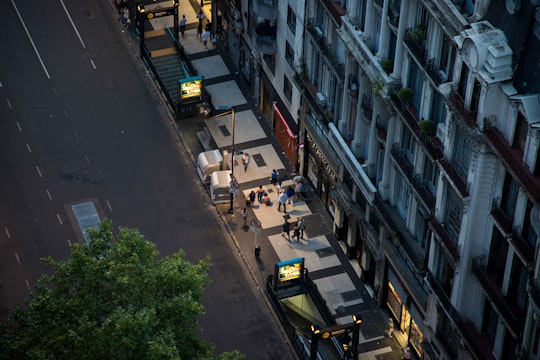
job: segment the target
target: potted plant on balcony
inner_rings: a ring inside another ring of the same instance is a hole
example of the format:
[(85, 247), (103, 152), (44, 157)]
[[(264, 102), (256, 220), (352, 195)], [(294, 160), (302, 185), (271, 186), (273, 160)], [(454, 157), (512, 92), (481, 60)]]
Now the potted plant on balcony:
[(411, 40), (415, 41), (416, 42), (420, 42), (426, 40), (427, 34), (427, 30), (425, 24), (421, 23), (417, 23), (414, 27), (411, 28), (409, 33)]
[(435, 128), (435, 123), (431, 120), (422, 119), (419, 124), (420, 132), (421, 135), (430, 136), (432, 136), (434, 134)]
[(392, 73), (394, 64), (392, 60), (387, 59), (380, 61), (381, 66), (383, 69), (387, 74), (391, 74)]
[(411, 88), (404, 87), (400, 89), (397, 94), (398, 99), (404, 103), (408, 103), (413, 97), (413, 92)]

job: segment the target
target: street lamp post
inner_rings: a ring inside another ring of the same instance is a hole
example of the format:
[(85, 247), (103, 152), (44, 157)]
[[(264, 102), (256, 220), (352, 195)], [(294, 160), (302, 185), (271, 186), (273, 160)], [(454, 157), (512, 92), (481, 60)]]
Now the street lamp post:
[[(221, 114), (223, 115), (230, 111), (232, 120), (232, 142), (231, 165), (231, 189), (233, 183), (236, 183), (236, 180), (234, 176), (234, 166), (235, 144), (235, 111), (234, 107), (230, 106), (219, 106), (216, 110), (225, 110), (228, 112)], [(230, 207), (228, 211), (230, 214), (234, 214), (234, 195), (232, 191), (230, 194)]]

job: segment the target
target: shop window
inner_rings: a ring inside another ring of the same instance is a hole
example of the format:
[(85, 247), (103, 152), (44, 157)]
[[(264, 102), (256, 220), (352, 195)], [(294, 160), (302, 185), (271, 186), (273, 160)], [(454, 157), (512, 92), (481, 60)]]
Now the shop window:
[(292, 33), (295, 34), (296, 32), (296, 15), (289, 5), (288, 7), (287, 14), (287, 24)]

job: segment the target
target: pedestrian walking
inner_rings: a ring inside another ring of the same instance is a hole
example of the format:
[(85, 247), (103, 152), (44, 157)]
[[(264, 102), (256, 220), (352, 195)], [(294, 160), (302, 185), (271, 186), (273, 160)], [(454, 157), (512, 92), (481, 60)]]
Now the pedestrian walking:
[(262, 185), (261, 184), (257, 190), (257, 198), (259, 203), (262, 203), (263, 201), (263, 196), (265, 192), (265, 190), (264, 190)]
[(288, 219), (285, 219), (285, 221), (283, 224), (282, 229), (283, 227), (282, 236), (286, 238), (290, 241), (291, 240), (290, 235), (290, 224), (288, 221)]
[(287, 213), (286, 209), (286, 205), (288, 198), (286, 193), (284, 192), (283, 192), (279, 195), (278, 202), (278, 212), (280, 211), (282, 204), (283, 206), (285, 215)]
[(294, 207), (293, 198), (295, 193), (293, 188), (291, 187), (293, 186), (288, 186), (285, 191), (285, 192), (287, 196), (287, 202), (288, 204), (292, 204)]
[(247, 218), (248, 216), (246, 207), (244, 207), (242, 211), (242, 214), (241, 214), (244, 221), (243, 229), (244, 228), (245, 230), (248, 226), (247, 225)]
[(187, 20), (186, 21), (185, 13), (180, 20), (179, 22), (180, 30), (182, 37), (183, 38), (185, 38), (184, 33), (185, 33)]
[[(210, 37), (210, 32), (209, 30), (205, 30), (201, 35), (203, 43), (205, 47), (206, 49), (207, 47), (207, 43)], [(244, 160), (244, 157), (241, 159)], [(245, 153), (244, 154), (245, 156)]]
[(212, 34), (211, 36), (211, 40), (213, 49), (216, 49), (217, 47), (217, 34)]
[(199, 38), (202, 42), (202, 37), (203, 27), (202, 22), (199, 22), (197, 29), (197, 38)]
[[(250, 158), (248, 153), (244, 152), (242, 156), (242, 162), (244, 166), (244, 170), (246, 173), (249, 162), (249, 158)], [(206, 48), (206, 43), (205, 46)], [(204, 37), (204, 34), (203, 35)]]
[(274, 187), (276, 184), (278, 175), (279, 175), (276, 169), (273, 169), (271, 175), (270, 180), (271, 178), (271, 183)]
[(255, 191), (252, 190), (249, 195), (249, 199), (251, 204), (252, 207), (254, 203), (256, 198), (256, 194)]
[(296, 241), (299, 242), (300, 238), (300, 231), (298, 227), (299, 226), (295, 226), (293, 229), (293, 235), (292, 237), (293, 239), (296, 238)]
[(300, 232), (300, 236), (303, 240), (304, 236), (304, 231), (306, 227), (305, 228), (305, 223), (303, 218), (300, 218), (297, 225)]
[(197, 18), (200, 24), (202, 25), (202, 22), (205, 17), (205, 15), (202, 9), (202, 7), (197, 14)]
[[(128, 7), (124, 7), (123, 10), (123, 22), (124, 26), (129, 27), (129, 24), (131, 22), (130, 17), (130, 11)], [(128, 21), (129, 19), (129, 22)]]

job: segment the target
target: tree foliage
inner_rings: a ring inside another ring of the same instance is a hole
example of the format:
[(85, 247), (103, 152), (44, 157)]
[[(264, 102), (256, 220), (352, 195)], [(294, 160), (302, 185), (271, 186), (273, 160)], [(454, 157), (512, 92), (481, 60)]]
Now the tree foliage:
[[(200, 330), (196, 317), (205, 312), (202, 303), (203, 292), (208, 282), (209, 258), (194, 264), (187, 261), (183, 250), (158, 260), (158, 252), (154, 244), (146, 240), (137, 229), (121, 228), (116, 236), (112, 233), (112, 222), (106, 220), (101, 223), (99, 230), (90, 232), (90, 246), (74, 245), (69, 259), (58, 262), (49, 257), (43, 260), (54, 268), (52, 275), (42, 275), (36, 286), (36, 292), (28, 299), (24, 308), (16, 308), (13, 314), (4, 321), (0, 330), (0, 359), (212, 359), (214, 346), (198, 337)], [(220, 359), (242, 359), (243, 355), (236, 351), (219, 355)]]

